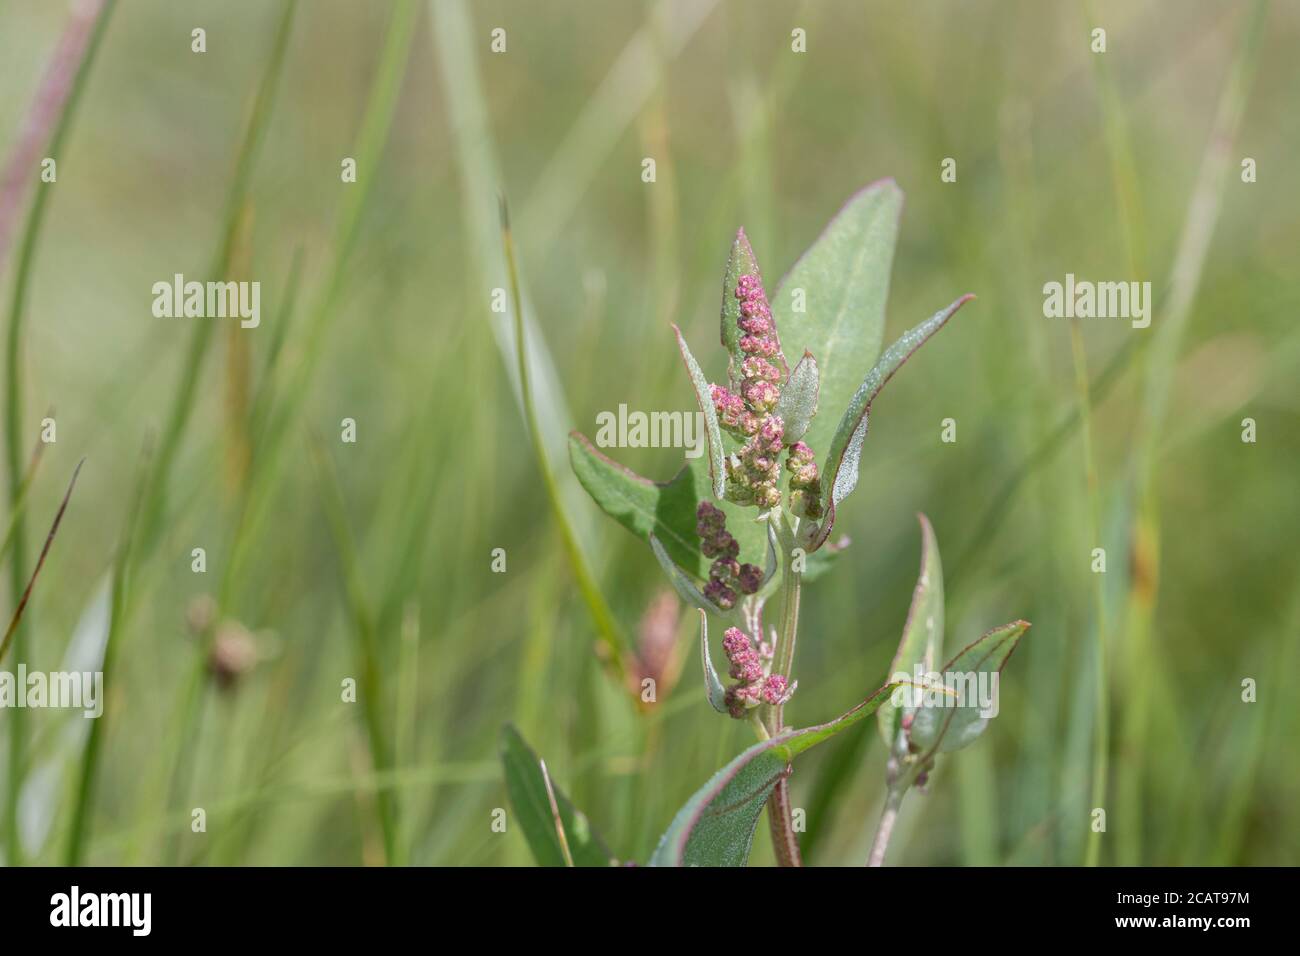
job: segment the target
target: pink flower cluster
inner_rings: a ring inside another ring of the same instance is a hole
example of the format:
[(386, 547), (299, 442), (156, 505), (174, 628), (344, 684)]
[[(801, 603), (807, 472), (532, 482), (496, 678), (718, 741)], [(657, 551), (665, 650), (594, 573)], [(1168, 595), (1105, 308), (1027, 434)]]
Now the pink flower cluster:
[(732, 627), (724, 631), (723, 648), (730, 665), (729, 676), (738, 682), (728, 687), (725, 694), (725, 703), (732, 718), (742, 718), (751, 709), (762, 703), (777, 705), (786, 703), (792, 691), (783, 675), (765, 673), (762, 654), (754, 646), (749, 636), (738, 628)]
[(792, 473), (789, 480), (790, 496), (790, 509), (794, 514), (812, 519), (819, 519), (823, 513), (820, 492), (819, 474), (812, 450), (801, 441), (791, 446), (785, 467)]
[(772, 315), (760, 277), (756, 273), (739, 276), (734, 294), (740, 301), (740, 349), (744, 356), (740, 366), (739, 395), (717, 385), (711, 388), (720, 426), (744, 441), (744, 445), (728, 468), (728, 498), (742, 504), (752, 504), (766, 510), (779, 506), (781, 498), (777, 485), (780, 472), (779, 456), (784, 446), (784, 423), (773, 411), (779, 399), (784, 363)]
[(702, 542), (702, 554), (714, 559), (703, 595), (725, 611), (735, 606), (738, 591), (744, 594), (755, 594), (762, 583), (762, 570), (755, 565), (738, 562), (739, 542), (725, 529), (726, 515), (709, 502), (701, 502), (698, 507), (696, 531)]

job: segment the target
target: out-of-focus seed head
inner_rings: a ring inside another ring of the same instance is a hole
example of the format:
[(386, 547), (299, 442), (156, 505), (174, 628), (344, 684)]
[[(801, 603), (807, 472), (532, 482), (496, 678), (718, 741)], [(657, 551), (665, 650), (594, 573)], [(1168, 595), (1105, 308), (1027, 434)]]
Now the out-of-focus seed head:
[(227, 691), (232, 690), (241, 678), (253, 669), (259, 658), (258, 646), (255, 637), (239, 624), (227, 621), (219, 625), (210, 646), (207, 663), (208, 670), (220, 689)]
[(218, 613), (217, 601), (210, 594), (199, 594), (192, 599), (186, 609), (186, 622), (191, 633), (197, 636), (206, 634), (216, 622)]

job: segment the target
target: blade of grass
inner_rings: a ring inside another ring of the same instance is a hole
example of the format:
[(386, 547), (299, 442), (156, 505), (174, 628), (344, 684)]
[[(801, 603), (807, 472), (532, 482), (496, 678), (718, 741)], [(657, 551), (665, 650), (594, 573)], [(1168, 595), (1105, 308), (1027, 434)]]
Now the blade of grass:
[[(393, 769), (392, 752), (389, 746), (381, 707), (388, 699), (383, 690), (378, 637), (362, 580), (357, 551), (347, 518), (346, 507), (336, 473), (319, 439), (309, 439), (311, 456), (316, 468), (322, 503), (338, 556), (346, 601), (352, 620), (360, 678), (358, 688), (374, 772), (381, 775)], [(383, 839), (385, 860), (390, 865), (397, 863), (397, 809), (393, 793), (388, 789), (376, 794), (375, 804)]]
[[(978, 521), (964, 549), (953, 563), (953, 569), (946, 574), (956, 591), (955, 582), (964, 578), (963, 574), (997, 538), (995, 533), (1003, 524), (1007, 511), (1014, 502), (1020, 486), (1054, 458), (1083, 422), (1077, 403), (1061, 419), (1054, 429), (1046, 436), (1010, 471)], [(1143, 353), (1148, 339), (1135, 337), (1128, 340), (1111, 358), (1105, 367), (1089, 385), (1089, 391), (1093, 404), (1100, 404), (1115, 386), (1131, 361)], [(1157, 302), (1154, 308), (1159, 309), (1162, 303)]]
[(1222, 778), (1227, 780), (1225, 799), (1215, 802), (1221, 808), (1212, 858), (1214, 865), (1241, 865), (1249, 861), (1238, 858), (1259, 781), (1259, 771), (1269, 752), (1269, 743), (1276, 743), (1275, 753), (1282, 753), (1289, 745), (1285, 726), (1281, 721), (1286, 704), (1282, 685), (1295, 672), (1300, 659), (1300, 578), (1291, 587), (1291, 607), (1280, 620), (1282, 626), (1277, 633), (1284, 635), (1275, 647), (1271, 661), (1262, 671), (1273, 679), (1263, 699), (1247, 706), (1239, 722), (1245, 725), (1242, 744), (1231, 749), (1234, 760), (1231, 771)]
[[(0, 273), (4, 266), (19, 214), (30, 185), (36, 181), (34, 174), (38, 159), (44, 155), (57, 160), (60, 156), (62, 140), (80, 92), (80, 79), (88, 68), (114, 0), (106, 6), (105, 0), (89, 0), (74, 7), (48, 63), (36, 96), (6, 166), (0, 186)], [(37, 203), (45, 203), (38, 195)], [(51, 148), (45, 151), (47, 141)]]
[(44, 564), (67, 507), (78, 476), (84, 462), (84, 458), (76, 467), (62, 500), (30, 577), (27, 581), (5, 634), (0, 641), (0, 662), (2, 662), (19, 626), (28, 603), (36, 580)]
[(553, 822), (563, 855), (566, 867), (573, 868), (574, 862), (568, 844), (567, 836), (561, 819), (558, 805), (545, 761), (541, 759), (540, 766)]
[(419, 10), (416, 0), (400, 0), (392, 12), (364, 112), (355, 152), (358, 172), (357, 182), (344, 191), (325, 286), (297, 336), (304, 348), (295, 366), (279, 366), (286, 381), (271, 384), (281, 404), (269, 411), (264, 435), (255, 450), (256, 465), (251, 482), (246, 516), (238, 535), (230, 560), (242, 564), (246, 557), (244, 550), (252, 545), (268, 515), (282, 473), (291, 430), (305, 402), (333, 322), (362, 217), (375, 182), (394, 117)]
[[(135, 492), (113, 567), (110, 600), (109, 626), (100, 669), (106, 684), (113, 671), (126, 604), (131, 541), (135, 533), (141, 509), (149, 464), (149, 448), (147, 443), (141, 457)], [(106, 706), (99, 718), (93, 721), (82, 753), (81, 772), (77, 787), (72, 820), (68, 833), (68, 841), (64, 861), (67, 866), (79, 866), (90, 835), (91, 811), (100, 751), (110, 714)]]
[[(33, 175), (25, 156), (28, 151), (38, 152), (50, 130), (46, 154), (57, 162), (61, 157), (91, 67), (104, 36), (116, 0), (82, 6), (74, 14), (50, 66), (29, 121), (26, 142), (20, 142), (12, 167), (15, 175)], [(22, 354), (23, 328), (33, 263), (52, 188), (39, 188), (32, 203), (19, 251), (10, 307), (6, 347), (5, 448), (13, 526), (12, 533), (11, 588), (17, 597), (25, 577), (26, 528), (19, 502), (22, 494), (23, 396), (24, 387)], [(22, 707), (9, 713), (8, 791), (5, 812), (4, 831), (9, 865), (21, 863), (18, 805), (25, 768), (25, 719)], [(21, 201), (6, 187), (6, 197), (13, 195), (13, 207), (0, 214), (0, 267), (3, 260), (11, 218)], [(22, 661), (26, 658), (25, 638), (21, 630), (5, 639), (15, 641), (15, 656)]]
[[(512, 317), (487, 310), (484, 290), (505, 285), (505, 268), (500, 241), (498, 198), (502, 181), (474, 51), (477, 44), (464, 0), (434, 0), (430, 5), (434, 46), (449, 114), (449, 134), (456, 147), (463, 202), (463, 225), (470, 238), (466, 245), (472, 286), (467, 282), (470, 300), (489, 321), (497, 352), (506, 369), (521, 416), (523, 411)], [(572, 421), (556, 367), (545, 342), (525, 306), (524, 321), (534, 402), (551, 459), (565, 460)], [(599, 558), (599, 547), (587, 494), (567, 471), (561, 474), (563, 496), (575, 528), (587, 552)], [(520, 288), (526, 303), (527, 288)]]
[[(1146, 273), (1146, 247), (1144, 217), (1139, 199), (1138, 176), (1129, 131), (1129, 124), (1122, 98), (1110, 71), (1110, 58), (1106, 56), (1091, 56), (1104, 130), (1103, 140), (1108, 154), (1126, 262), (1130, 275), (1135, 278)], [(1091, 1), (1085, 0), (1083, 7), (1088, 23), (1098, 23)]]
[(47, 444), (38, 440), (19, 487), (16, 499), (12, 502), (10, 515), (3, 540), (0, 544), (0, 563), (6, 558), (13, 543), (20, 515), (24, 514), (28, 495)]
[(660, 3), (651, 20), (634, 34), (591, 97), (538, 178), (538, 182), (520, 216), (522, 232), (541, 249), (549, 248), (576, 210), (586, 189), (605, 165), (619, 138), (640, 114), (659, 85), (663, 61), (676, 58), (709, 17), (719, 0), (675, 0)]
[[(222, 410), (225, 451), (225, 492), (232, 499), (239, 500), (243, 498), (251, 457), (251, 369), (252, 355), (250, 341), (240, 324), (230, 322), (224, 331), (223, 396)], [(246, 282), (251, 279), (251, 239), (254, 210), (251, 202), (246, 202), (240, 213), (226, 278)]]
[[(215, 325), (202, 321), (194, 327), (159, 445), (145, 485), (137, 531), (131, 540), (132, 553), (127, 557), (133, 567), (140, 566), (156, 546), (165, 512), (171, 472), (196, 403), (198, 383)], [(252, 175), (273, 111), (297, 7), (297, 0), (284, 0), (267, 60), (235, 158), (234, 170), (223, 208), (222, 228), (207, 275), (226, 276), (235, 249), (241, 214), (247, 200)], [(169, 801), (184, 792), (193, 748), (188, 745), (197, 734), (205, 688), (206, 639), (200, 640), (193, 671), (182, 687), (181, 717), (170, 785), (166, 791)], [(121, 628), (125, 631), (133, 609), (129, 591), (122, 612)]]
[[(418, 709), (420, 632), (420, 615), (418, 603), (413, 601), (405, 607), (401, 624), (401, 638), (399, 660), (399, 672), (394, 739), (395, 766), (405, 769), (414, 768), (416, 761), (416, 749)], [(411, 815), (405, 813), (399, 823), (401, 838), (398, 843), (399, 862), (404, 865), (411, 861), (413, 844)]]
[[(1107, 623), (1102, 575), (1094, 573), (1092, 583), (1094, 630), (1094, 691), (1096, 696), (1093, 712), (1093, 762), (1091, 784), (1091, 807), (1104, 808), (1107, 789), (1109, 750), (1109, 672), (1107, 668)], [(1088, 529), (1092, 547), (1101, 547), (1101, 528), (1098, 479), (1094, 448), (1086, 353), (1078, 320), (1070, 321), (1070, 339), (1075, 373), (1074, 380), (1081, 423), (1080, 438), (1088, 507)], [(1085, 862), (1089, 866), (1095, 866), (1100, 862), (1101, 832), (1093, 827), (1089, 833)]]
[(1161, 322), (1152, 331), (1152, 346), (1147, 356), (1145, 392), (1137, 425), (1135, 483), (1137, 507), (1130, 530), (1131, 574), (1126, 602), (1125, 676), (1131, 687), (1125, 693), (1126, 706), (1117, 743), (1125, 765), (1117, 796), (1116, 819), (1131, 837), (1119, 843), (1121, 865), (1136, 865), (1142, 861), (1142, 809), (1151, 695), (1142, 685), (1160, 663), (1152, 643), (1160, 567), (1160, 519), (1157, 459), (1174, 373), (1206, 256), (1217, 222), (1232, 151), (1248, 98), (1268, 5), (1266, 0), (1256, 0), (1245, 18), (1190, 199), (1171, 270), (1169, 301)]
[(517, 368), (526, 425), (549, 501), (562, 537), (566, 553), (581, 593), (608, 654), (608, 662), (620, 680), (626, 675), (627, 643), (596, 581), (570, 521), (545, 446), (532, 395), (522, 302), (519, 293), (519, 280), (507, 205), (503, 196), (500, 202), (502, 235), (515, 325)]
[[(272, 43), (270, 54), (236, 158), (234, 173), (225, 203), (220, 245), (206, 274), (215, 277), (226, 277), (239, 236), (241, 215), (245, 205), (253, 172), (273, 110), (298, 0), (285, 0)], [(166, 497), (172, 469), (196, 402), (199, 382), (216, 324), (211, 322), (197, 322), (194, 327), (159, 445), (146, 493), (139, 537), (140, 560), (148, 556), (156, 542), (166, 507)]]
[(292, 323), (298, 301), (302, 277), (303, 250), (299, 245), (295, 250), (284, 284), (285, 291), (274, 321), (271, 343), (267, 351), (258, 385), (255, 390), (249, 418), (249, 429), (255, 445), (261, 440), (267, 417), (271, 409), (274, 395), (271, 385), (280, 374), (279, 368), (289, 327)]

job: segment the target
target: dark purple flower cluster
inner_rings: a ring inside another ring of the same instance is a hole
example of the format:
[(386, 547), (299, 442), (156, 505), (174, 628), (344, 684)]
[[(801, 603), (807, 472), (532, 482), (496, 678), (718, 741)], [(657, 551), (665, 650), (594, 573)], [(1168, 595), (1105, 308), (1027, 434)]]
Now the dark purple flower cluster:
[(697, 509), (697, 523), (696, 530), (702, 541), (702, 553), (713, 560), (710, 570), (709, 580), (703, 594), (718, 607), (727, 610), (735, 606), (738, 591), (742, 594), (754, 594), (760, 588), (763, 578), (761, 569), (752, 564), (738, 562), (739, 543), (726, 529), (726, 515), (709, 502), (701, 502)]

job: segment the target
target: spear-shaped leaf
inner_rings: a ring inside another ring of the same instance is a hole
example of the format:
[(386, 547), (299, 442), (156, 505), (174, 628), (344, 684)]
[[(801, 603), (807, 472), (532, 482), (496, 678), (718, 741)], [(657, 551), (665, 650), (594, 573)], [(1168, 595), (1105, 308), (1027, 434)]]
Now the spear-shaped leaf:
[(827, 723), (787, 733), (751, 746), (719, 771), (685, 803), (661, 838), (649, 864), (658, 866), (742, 866), (747, 862), (758, 817), (769, 795), (780, 779), (787, 774), (794, 757), (871, 715), (899, 685), (888, 684), (846, 713)]
[[(910, 675), (919, 667), (927, 673), (935, 668), (942, 650), (944, 618), (944, 598), (942, 570), (937, 542), (930, 522), (924, 514), (918, 513), (922, 536), (920, 570), (902, 636), (889, 672), (891, 678), (903, 673)], [(901, 717), (910, 708), (895, 707), (892, 702), (885, 702), (876, 715), (882, 738), (888, 747), (894, 747)]]
[[(891, 178), (872, 183), (852, 196), (771, 292), (770, 303), (782, 340), (799, 353), (811, 350), (820, 364), (820, 404), (833, 414), (846, 405), (865, 372), (879, 356), (883, 336), (891, 267), (903, 200), (902, 192)], [(829, 446), (836, 424), (833, 417), (824, 415), (813, 422), (803, 440), (822, 458)]]
[(719, 608), (705, 596), (697, 584), (679, 567), (672, 560), (657, 537), (652, 533), (648, 539), (651, 550), (668, 580), (680, 598), (690, 606), (703, 611), (707, 610), (720, 615), (730, 613)]
[(7, 629), (0, 641), (0, 661), (2, 661), (22, 619), (36, 581), (43, 567), (68, 505), (80, 471), (84, 462), (84, 458), (78, 462), (53, 521), (35, 566), (20, 597)]
[(551, 781), (543, 764), (512, 725), (506, 725), (502, 730), (501, 751), (507, 789), (515, 821), (521, 829), (537, 863), (542, 866), (610, 866), (615, 862), (608, 849), (584, 816)]
[(788, 381), (783, 388), (774, 413), (782, 419), (784, 427), (784, 442), (791, 445), (804, 437), (818, 409), (819, 391), (819, 370), (817, 362), (812, 353), (805, 351), (804, 355), (792, 370)]
[[(922, 706), (916, 710), (909, 736), (910, 742), (928, 753), (954, 751), (967, 746), (983, 732), (992, 716), (996, 714), (1000, 672), (1030, 625), (1027, 621), (1019, 620), (989, 631), (965, 648), (943, 667), (946, 681), (959, 674), (964, 686), (957, 688), (955, 700), (950, 694), (932, 706)], [(980, 675), (986, 675), (984, 689), (991, 689), (991, 700), (980, 702)], [(985, 711), (985, 703), (992, 705)]]
[(852, 492), (857, 483), (862, 445), (867, 431), (869, 414), (872, 403), (883, 387), (912, 354), (943, 326), (956, 311), (974, 296), (968, 293), (905, 333), (882, 354), (854, 394), (840, 421), (823, 464), (822, 477), (822, 499), (826, 502), (827, 514), (809, 548), (814, 551), (824, 543), (833, 525), (837, 506)]
[[(657, 483), (639, 475), (601, 454), (585, 436), (573, 431), (570, 436), (570, 458), (573, 469), (580, 482), (603, 511), (647, 543), (653, 534), (674, 563), (699, 581), (707, 579), (711, 561), (702, 554), (696, 528), (696, 510), (700, 502), (712, 499), (711, 484), (707, 468), (699, 459), (688, 459), (685, 467), (668, 483)], [(759, 564), (766, 545), (765, 523), (755, 523), (752, 512), (725, 500), (714, 502), (727, 516), (727, 529), (740, 544), (740, 561)]]
[(759, 275), (759, 268), (751, 246), (742, 228), (738, 232), (732, 246), (724, 273), (722, 289), (721, 324), (721, 343), (727, 351), (729, 359), (728, 377), (729, 386), (733, 391), (736, 387), (739, 369), (744, 359), (739, 343), (742, 334), (739, 326), (740, 314), (740, 304), (735, 295), (739, 275)]
[(708, 642), (707, 615), (705, 611), (700, 609), (700, 644), (705, 683), (706, 695), (711, 706), (720, 713), (727, 714), (727, 708), (725, 704), (725, 691), (712, 662)]
[(725, 470), (723, 445), (715, 407), (710, 387), (699, 365), (691, 353), (679, 328), (674, 323), (673, 328), (681, 355), (696, 394), (697, 402), (705, 422), (705, 434), (710, 472), (712, 482), (713, 498), (723, 499), (725, 488)]

